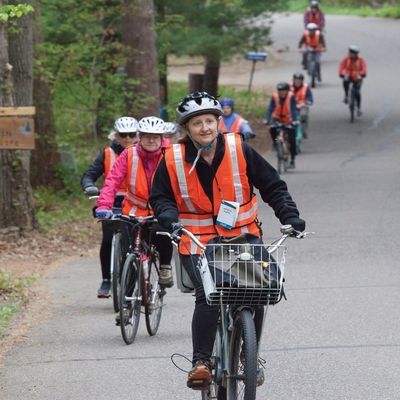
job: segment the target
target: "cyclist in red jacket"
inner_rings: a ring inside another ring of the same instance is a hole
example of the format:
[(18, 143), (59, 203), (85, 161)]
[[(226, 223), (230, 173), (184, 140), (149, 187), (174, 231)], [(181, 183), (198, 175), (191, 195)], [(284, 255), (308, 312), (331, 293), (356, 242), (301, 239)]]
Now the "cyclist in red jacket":
[(340, 64), (338, 73), (340, 78), (343, 78), (343, 85), (345, 93), (344, 102), (346, 105), (348, 102), (348, 94), (350, 82), (353, 82), (357, 87), (356, 98), (357, 112), (357, 116), (362, 116), (361, 107), (361, 96), (360, 92), (362, 83), (362, 79), (366, 77), (367, 73), (367, 67), (365, 62), (362, 58), (358, 56), (359, 50), (358, 46), (352, 44), (349, 48), (348, 56), (345, 57)]
[(318, 29), (322, 31), (324, 29), (325, 25), (325, 18), (323, 12), (320, 10), (318, 1), (311, 1), (310, 3), (310, 7), (307, 8), (303, 18), (304, 24), (305, 29), (310, 22), (315, 23), (318, 27)]

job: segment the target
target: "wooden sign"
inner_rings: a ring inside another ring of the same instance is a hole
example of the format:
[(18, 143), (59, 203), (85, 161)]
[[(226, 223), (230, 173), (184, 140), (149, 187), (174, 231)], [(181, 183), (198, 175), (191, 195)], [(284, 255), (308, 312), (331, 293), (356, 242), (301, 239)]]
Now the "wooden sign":
[(35, 149), (34, 134), (34, 122), (33, 118), (15, 117), (0, 117), (0, 148), (5, 149)]

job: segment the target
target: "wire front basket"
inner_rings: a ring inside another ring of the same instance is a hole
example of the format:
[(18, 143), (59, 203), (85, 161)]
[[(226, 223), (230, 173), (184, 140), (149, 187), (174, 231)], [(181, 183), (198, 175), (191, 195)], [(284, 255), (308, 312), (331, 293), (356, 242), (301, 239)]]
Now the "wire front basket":
[(256, 306), (270, 304), (274, 304), (280, 300), (282, 288), (286, 250), (286, 246), (269, 246), (273, 251), (271, 255), (263, 244), (234, 244), (219, 244), (207, 244), (205, 252), (201, 254), (198, 265), (201, 275), (207, 301), (210, 305), (222, 303), (228, 305), (245, 305)]

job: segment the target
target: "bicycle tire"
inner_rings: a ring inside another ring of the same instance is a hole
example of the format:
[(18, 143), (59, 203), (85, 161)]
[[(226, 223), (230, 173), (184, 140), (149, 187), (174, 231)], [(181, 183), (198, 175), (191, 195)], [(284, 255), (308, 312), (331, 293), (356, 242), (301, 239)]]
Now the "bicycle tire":
[(302, 127), (300, 124), (296, 129), (296, 155), (298, 155), (301, 151), (302, 137), (303, 139)]
[(350, 111), (350, 123), (352, 123), (354, 122), (354, 118), (355, 102), (355, 95), (353, 87), (354, 87), (354, 84), (352, 84), (350, 99), (349, 107)]
[(154, 336), (157, 332), (160, 324), (163, 305), (163, 298), (166, 290), (161, 288), (158, 282), (159, 278), (160, 264), (160, 257), (158, 252), (154, 250), (152, 257), (149, 258), (149, 267), (148, 274), (149, 272), (148, 284), (146, 281), (145, 284), (147, 289), (143, 290), (143, 294), (146, 294), (145, 309), (146, 328), (150, 336)]
[(284, 164), (283, 155), (283, 149), (282, 144), (279, 140), (277, 143), (277, 170), (280, 175), (283, 171), (283, 162)]
[(112, 291), (113, 303), (114, 311), (118, 313), (119, 311), (119, 297), (120, 285), (121, 281), (120, 279), (121, 275), (122, 263), (123, 253), (122, 255), (121, 236), (121, 232), (116, 232), (113, 237), (112, 248), (111, 260), (112, 264), (111, 271), (112, 269)]
[(257, 356), (257, 345), (254, 321), (250, 310), (245, 309), (236, 313), (233, 328), (230, 344), (230, 357), (229, 368), (230, 376), (228, 380), (228, 399), (254, 400), (256, 397)]
[[(129, 254), (124, 265), (121, 280), (120, 300), (119, 305), (121, 334), (126, 344), (132, 344), (135, 339), (138, 329), (140, 319), (141, 297), (141, 277), (139, 259), (133, 254)], [(131, 301), (131, 306), (129, 316), (127, 319), (124, 315), (124, 311), (123, 306), (125, 301)]]
[(226, 388), (221, 386), (223, 373), (222, 368), (222, 338), (221, 325), (219, 322), (217, 328), (211, 360), (213, 365), (212, 378), (210, 388), (202, 391), (201, 396), (202, 400), (226, 400)]

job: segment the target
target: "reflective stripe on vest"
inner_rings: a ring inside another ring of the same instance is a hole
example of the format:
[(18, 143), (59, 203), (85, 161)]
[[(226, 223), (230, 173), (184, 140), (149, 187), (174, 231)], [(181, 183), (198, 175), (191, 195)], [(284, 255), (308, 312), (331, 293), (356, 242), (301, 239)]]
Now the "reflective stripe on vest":
[[(184, 144), (174, 144), (165, 154), (166, 164), (179, 213), (179, 221), (196, 236), (200, 236), (200, 241), (204, 244), (211, 238), (217, 235), (236, 236), (242, 233), (253, 233), (259, 237), (260, 233), (256, 222), (258, 211), (256, 195), (252, 194), (246, 173), (246, 161), (244, 157), (240, 135), (229, 133), (224, 135), (226, 139), (224, 156), (213, 180), (213, 198), (212, 203), (201, 186), (196, 169), (189, 173), (192, 164), (184, 162), (186, 149)], [(218, 214), (222, 199), (239, 202), (240, 206), (236, 225), (230, 230), (215, 224), (215, 220)], [(180, 243), (180, 252), (184, 254), (190, 253), (185, 247), (184, 242), (189, 246), (190, 240), (185, 240)], [(197, 246), (190, 245), (190, 252), (199, 253)]]
[[(229, 132), (237, 133), (241, 132), (241, 130), (244, 120), (244, 118), (240, 116), (238, 116), (233, 123), (230, 129), (229, 128)], [(220, 123), (220, 127), (222, 132), (228, 132), (228, 130), (224, 122), (223, 118), (221, 118)]]
[(149, 190), (143, 164), (141, 159), (138, 154), (135, 146), (132, 146), (126, 149), (127, 153), (128, 165), (126, 180), (127, 188), (124, 205), (122, 211), (123, 215), (149, 216), (151, 213), (150, 207), (148, 203)]
[(278, 95), (278, 93), (274, 93), (273, 96), (275, 103), (275, 108), (273, 113), (273, 117), (280, 122), (285, 124), (289, 124), (292, 122), (291, 107), (291, 101), (293, 94), (292, 92), (288, 92), (288, 93), (283, 103), (284, 104), (280, 104), (280, 99)]
[(309, 46), (313, 47), (314, 50), (318, 50), (321, 48), (320, 39), (320, 31), (316, 30), (314, 35), (312, 36), (314, 37), (310, 37), (309, 32), (310, 31), (305, 31), (306, 45)]
[[(115, 162), (119, 156), (109, 145), (108, 147), (107, 147), (103, 149), (105, 153), (104, 164), (104, 170), (103, 177), (106, 178), (110, 171), (113, 167)], [(120, 186), (119, 190), (116, 195), (124, 195), (126, 191), (126, 185), (125, 181), (123, 181)]]
[(361, 70), (361, 63), (359, 58), (357, 58), (353, 63), (352, 60), (348, 57), (347, 56), (346, 67), (345, 65), (346, 70), (345, 75), (354, 78), (352, 79), (356, 79), (359, 77)]

